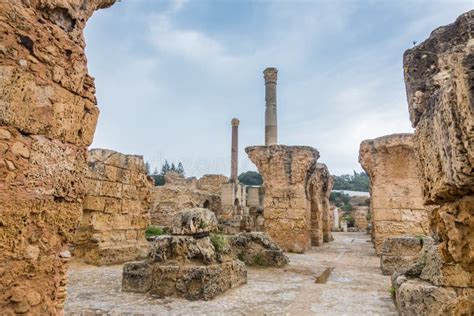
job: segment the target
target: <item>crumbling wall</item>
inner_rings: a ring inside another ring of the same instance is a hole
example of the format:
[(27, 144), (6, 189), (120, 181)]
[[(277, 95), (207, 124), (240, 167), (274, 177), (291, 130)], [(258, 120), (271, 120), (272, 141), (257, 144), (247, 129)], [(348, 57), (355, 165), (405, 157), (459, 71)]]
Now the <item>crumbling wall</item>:
[(151, 216), (151, 223), (158, 226), (171, 227), (173, 218), (183, 209), (196, 207), (207, 208), (217, 214), (221, 211), (221, 201), (220, 194), (221, 188), (227, 180), (226, 176), (218, 175), (206, 175), (199, 179), (187, 179), (176, 173), (171, 172), (166, 174), (165, 179), (165, 186), (155, 186), (152, 194), (152, 204), (150, 212)]
[(264, 202), (265, 232), (281, 247), (286, 251), (303, 252), (310, 248), (311, 244), (310, 228), (311, 224), (310, 199), (307, 193), (308, 181), (316, 169), (316, 162), (319, 157), (318, 151), (312, 147), (300, 146), (270, 145), (272, 146), (254, 146), (246, 148), (246, 152), (251, 160), (257, 167), (264, 180), (265, 192)]
[[(401, 314), (424, 312), (431, 313), (465, 315), (474, 314), (474, 151), (474, 27), (474, 11), (469, 11), (458, 18), (454, 23), (434, 30), (426, 41), (405, 52), (404, 57), (405, 80), (411, 123), (416, 129), (414, 139), (414, 148), (417, 164), (421, 177), (425, 204), (435, 205), (430, 218), (436, 244), (428, 252), (417, 274), (410, 273), (409, 277), (418, 276), (419, 278), (406, 281), (408, 274), (393, 279), (396, 290), (397, 308)], [(422, 298), (425, 304), (413, 304), (415, 295)], [(428, 298), (436, 302), (428, 303)]]
[(88, 161), (88, 170), (85, 181), (86, 185), (86, 195), (84, 199), (82, 220), (74, 241), (75, 246), (74, 256), (84, 258), (87, 263), (100, 265), (109, 264), (115, 264), (138, 259), (146, 256), (148, 249), (148, 244), (145, 238), (145, 231), (151, 222), (149, 213), (151, 198), (152, 180), (148, 178), (142, 156), (126, 155), (111, 150), (99, 149), (94, 149), (89, 152)]
[(0, 1), (0, 178), (0, 282), (0, 309), (3, 313), (60, 314), (66, 297), (68, 248), (81, 217), (84, 188), (83, 178), (86, 170), (86, 148), (92, 141), (99, 112), (95, 96), (94, 79), (88, 75), (82, 32), (88, 19), (95, 10), (113, 5), (114, 0), (85, 1), (75, 0), (38, 0), (34, 1)]
[(320, 246), (325, 242), (329, 242), (332, 238), (331, 233), (330, 210), (329, 197), (333, 184), (333, 180), (325, 164), (317, 163), (314, 173), (311, 176), (307, 185), (307, 193), (310, 199), (310, 224), (311, 244), (314, 246)]
[(360, 146), (359, 161), (371, 179), (371, 198), (370, 205), (373, 223), (372, 232), (376, 251), (379, 255), (384, 238), (406, 235), (429, 235), (429, 227), (428, 212), (423, 204), (422, 187), (421, 180), (418, 173), (413, 145), (413, 134), (394, 134), (370, 140), (363, 141)]
[(363, 232), (367, 231), (368, 225), (368, 221), (367, 217), (368, 217), (369, 210), (367, 206), (354, 206), (354, 210), (351, 212), (354, 218), (354, 226), (357, 227), (358, 231), (363, 231)]

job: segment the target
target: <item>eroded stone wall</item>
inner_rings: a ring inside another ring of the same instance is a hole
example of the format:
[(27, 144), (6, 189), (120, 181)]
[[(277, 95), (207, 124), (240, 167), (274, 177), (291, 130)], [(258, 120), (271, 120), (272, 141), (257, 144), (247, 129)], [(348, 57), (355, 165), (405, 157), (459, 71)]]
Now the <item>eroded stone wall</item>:
[[(398, 311), (403, 314), (415, 314), (421, 311), (434, 314), (470, 315), (474, 313), (474, 105), (474, 11), (469, 11), (458, 18), (455, 23), (435, 29), (426, 41), (405, 52), (404, 57), (405, 81), (411, 121), (415, 128), (414, 149), (422, 182), (424, 203), (434, 205), (430, 220), (436, 244), (427, 251), (418, 273), (409, 273), (394, 279)], [(406, 281), (407, 277), (420, 277)], [(415, 300), (424, 304), (414, 304)]]
[(88, 75), (82, 32), (88, 19), (95, 10), (113, 5), (114, 0), (83, 1), (79, 0), (46, 0), (16, 1), (0, 1), (0, 176), (0, 273), (0, 309), (3, 313), (60, 314), (66, 297), (68, 248), (81, 217), (84, 188), (83, 178), (86, 171), (86, 148), (92, 141), (99, 111), (97, 105), (93, 78)]
[(229, 179), (222, 175), (205, 175), (199, 179), (192, 178), (188, 179), (175, 173), (170, 172), (165, 175), (165, 186), (154, 186), (152, 197), (152, 206), (150, 211), (151, 217), (151, 223), (158, 226), (171, 227), (173, 219), (181, 210), (188, 208), (202, 207), (210, 210), (218, 215), (221, 210), (221, 188)]
[(329, 242), (332, 238), (331, 232), (332, 222), (330, 213), (331, 211), (330, 207), (329, 196), (333, 186), (333, 180), (326, 165), (321, 163), (317, 163), (316, 167), (307, 184), (307, 192), (310, 202), (310, 224), (311, 244), (314, 246), (320, 246), (325, 242)]
[(407, 235), (429, 235), (429, 227), (428, 212), (423, 204), (422, 185), (418, 172), (413, 145), (413, 134), (394, 134), (370, 140), (363, 141), (360, 146), (359, 161), (371, 179), (371, 198), (370, 205), (372, 217), (372, 233), (376, 251), (379, 255), (384, 238), (393, 237)]
[(311, 244), (310, 224), (311, 214), (310, 199), (307, 193), (308, 181), (316, 169), (316, 162), (319, 157), (318, 151), (312, 147), (300, 146), (270, 145), (272, 146), (254, 146), (246, 148), (246, 152), (251, 160), (257, 167), (264, 180), (265, 192), (264, 202), (265, 232), (281, 247), (286, 251), (303, 252), (310, 248)]
[(151, 222), (149, 212), (151, 201), (151, 190), (153, 186), (152, 180), (148, 177), (145, 168), (143, 156), (127, 155), (110, 150), (100, 149), (94, 149), (89, 152), (88, 161), (88, 169), (85, 180), (86, 186), (86, 195), (84, 199), (82, 219), (74, 241), (74, 256), (82, 258), (88, 263), (98, 265), (115, 264), (138, 259), (146, 256), (148, 249), (148, 244), (145, 238), (145, 231)]

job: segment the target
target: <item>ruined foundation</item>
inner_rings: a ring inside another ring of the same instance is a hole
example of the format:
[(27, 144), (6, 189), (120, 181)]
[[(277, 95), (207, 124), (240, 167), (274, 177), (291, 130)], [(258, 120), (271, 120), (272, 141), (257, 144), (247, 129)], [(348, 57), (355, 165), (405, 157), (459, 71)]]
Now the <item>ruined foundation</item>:
[(423, 314), (436, 315), (474, 315), (474, 145), (474, 124), (474, 53), (473, 36), (474, 10), (460, 16), (455, 23), (436, 29), (426, 41), (405, 52), (404, 57), (405, 81), (412, 125), (416, 128), (414, 139), (414, 149), (423, 190), (424, 202), (435, 206), (430, 218), (436, 244), (429, 248), (423, 261), (418, 262), (419, 269), (410, 268), (404, 273), (394, 276), (393, 285), (396, 290), (397, 309), (401, 315)]
[(126, 155), (111, 150), (99, 149), (94, 149), (89, 152), (88, 163), (88, 170), (85, 181), (86, 185), (86, 195), (84, 199), (82, 220), (74, 240), (75, 247), (73, 256), (83, 258), (86, 263), (99, 265), (120, 263), (146, 257), (148, 250), (148, 244), (145, 238), (145, 231), (150, 223), (149, 211), (151, 199), (152, 180), (148, 178), (142, 156)]
[(311, 147), (299, 146), (272, 145), (274, 146), (255, 146), (246, 148), (246, 152), (251, 160), (257, 167), (264, 180), (265, 191), (264, 202), (265, 231), (283, 250), (302, 253), (311, 247), (311, 201), (307, 194), (307, 181), (316, 170), (316, 162), (319, 157), (318, 151)]
[(66, 296), (67, 279), (66, 274), (69, 257), (68, 243), (72, 241), (82, 213), (82, 199), (85, 192), (84, 177), (86, 170), (86, 148), (91, 144), (99, 112), (95, 95), (94, 79), (88, 75), (82, 32), (87, 21), (94, 11), (112, 5), (115, 0), (87, 1), (40, 1), (0, 1), (2, 16), (0, 23), (0, 91), (0, 178), (0, 211), (1, 215), (0, 236), (0, 309), (3, 314), (21, 313), (40, 314), (61, 314)]
[(185, 298), (191, 300), (209, 300), (231, 288), (247, 283), (247, 270), (245, 264), (238, 260), (234, 260), (229, 246), (223, 238), (219, 242), (209, 237), (209, 233), (217, 230), (217, 220), (214, 213), (206, 209), (190, 209), (181, 211), (174, 220), (173, 235), (156, 237), (151, 244), (152, 248), (148, 260), (126, 263), (123, 269), (122, 290), (131, 292), (146, 293), (159, 297), (167, 297), (172, 296)]
[(372, 216), (372, 234), (377, 254), (380, 254), (383, 241), (388, 237), (425, 235), (429, 235), (429, 222), (428, 217), (429, 213), (423, 204), (422, 185), (420, 177), (419, 179), (413, 144), (413, 134), (394, 134), (371, 140), (366, 140), (361, 143), (360, 148), (359, 161), (371, 179), (371, 191), (370, 208)]

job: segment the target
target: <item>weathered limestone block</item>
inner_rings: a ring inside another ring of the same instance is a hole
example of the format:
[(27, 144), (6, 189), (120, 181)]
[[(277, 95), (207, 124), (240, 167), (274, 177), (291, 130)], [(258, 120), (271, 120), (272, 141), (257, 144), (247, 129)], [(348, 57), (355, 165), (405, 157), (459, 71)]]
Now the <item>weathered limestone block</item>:
[(414, 145), (422, 180), (424, 195), (427, 202), (438, 204), (448, 201), (454, 201), (461, 197), (474, 194), (474, 109), (473, 105), (474, 95), (473, 81), (474, 77), (474, 43), (472, 39), (474, 35), (472, 24), (474, 17), (474, 11), (470, 11), (460, 16), (453, 24), (441, 27), (433, 31), (428, 39), (413, 48), (406, 51), (404, 55), (404, 65), (405, 81), (411, 121), (415, 130)]
[(207, 233), (217, 231), (218, 224), (217, 219), (214, 213), (208, 209), (202, 208), (196, 208), (192, 209), (187, 209), (183, 210), (174, 218), (173, 222), (172, 233), (176, 235), (191, 235), (203, 233)]
[[(434, 314), (469, 315), (474, 314), (474, 253), (473, 249), (474, 213), (474, 109), (473, 105), (474, 87), (474, 43), (472, 39), (474, 35), (474, 10), (462, 15), (452, 24), (436, 29), (426, 41), (405, 52), (404, 57), (405, 80), (411, 120), (415, 128), (414, 147), (423, 184), (424, 201), (428, 204), (436, 204), (430, 218), (431, 226), (437, 243), (427, 250), (422, 262), (422, 268), (413, 282), (425, 282), (420, 290), (397, 294), (396, 300), (399, 311), (403, 314), (407, 305), (407, 310), (418, 312), (422, 307)], [(426, 302), (436, 296), (440, 296), (439, 303), (433, 303), (428, 306), (412, 306), (416, 294), (418, 301)], [(399, 280), (411, 275), (413, 271), (407, 271)]]
[(246, 148), (246, 152), (252, 162), (254, 162), (263, 178), (265, 189), (264, 205), (265, 231), (284, 251), (304, 252), (311, 247), (311, 201), (307, 194), (307, 181), (314, 172), (319, 154), (317, 150), (311, 147), (301, 146), (272, 145), (270, 146), (255, 146)]
[[(174, 221), (178, 226), (174, 233), (181, 233), (185, 235), (158, 236), (151, 243), (151, 250), (147, 260), (125, 264), (123, 269), (122, 290), (131, 292), (148, 293), (155, 296), (162, 297), (172, 296), (181, 297), (191, 300), (209, 300), (231, 288), (247, 283), (247, 270), (244, 263), (233, 258), (231, 250), (228, 244), (228, 240), (220, 236), (216, 237), (218, 241), (211, 241), (210, 237), (195, 233), (207, 233), (217, 226), (217, 219), (213, 213), (205, 209), (183, 210)], [(197, 231), (192, 228), (202, 221), (208, 223), (206, 231)]]
[(474, 312), (474, 289), (470, 288), (459, 288), (434, 286), (428, 282), (418, 279), (412, 279), (408, 280), (401, 275), (397, 280), (397, 285), (395, 289), (395, 293), (398, 313), (401, 315), (424, 315), (428, 316), (435, 315), (472, 315)]
[(230, 246), (235, 257), (249, 265), (279, 267), (285, 266), (289, 261), (288, 257), (283, 252), (279, 246), (268, 237), (268, 235), (262, 232), (243, 232), (230, 237)]
[(384, 238), (408, 235), (429, 235), (429, 213), (423, 203), (421, 180), (419, 177), (413, 147), (413, 134), (394, 134), (375, 139), (363, 141), (360, 146), (359, 161), (370, 177), (371, 183), (371, 196), (370, 207), (372, 215), (372, 232), (377, 254), (379, 255)]
[(68, 244), (72, 240), (82, 212), (82, 201), (85, 191), (83, 178), (87, 168), (86, 161), (87, 146), (91, 144), (99, 111), (96, 103), (94, 81), (88, 74), (82, 32), (88, 19), (95, 10), (113, 5), (114, 0), (87, 1), (77, 0), (37, 0), (33, 1), (0, 1), (0, 225), (0, 308), (2, 314), (25, 313), (33, 315), (55, 315), (61, 313), (66, 296)]
[(173, 227), (172, 220), (182, 209), (200, 207), (207, 208), (217, 214), (221, 211), (221, 203), (220, 190), (223, 184), (220, 182), (228, 179), (224, 176), (218, 175), (206, 175), (198, 180), (187, 179), (176, 173), (171, 172), (166, 174), (165, 186), (158, 186), (154, 187), (152, 195), (152, 206), (150, 211), (151, 219), (151, 224), (164, 227)]
[(358, 231), (367, 231), (368, 225), (368, 221), (367, 216), (368, 218), (369, 208), (366, 206), (354, 206), (354, 209), (352, 213), (354, 217), (354, 226), (357, 227)]
[(82, 220), (75, 238), (75, 244), (74, 255), (85, 259), (86, 263), (101, 265), (118, 263), (135, 260), (146, 256), (148, 249), (148, 244), (145, 238), (145, 230), (150, 225), (149, 211), (151, 200), (152, 181), (148, 178), (142, 156), (126, 155), (111, 150), (99, 149), (94, 149), (89, 152), (88, 163), (89, 168), (86, 177), (86, 195), (84, 199)]
[(425, 244), (433, 243), (432, 239), (428, 237), (422, 238), (423, 237), (402, 236), (397, 237), (390, 237), (385, 239), (382, 246), (380, 260), (381, 258), (381, 269), (383, 274), (387, 275), (391, 275), (395, 272), (404, 270), (417, 263), (421, 256), (423, 255), (422, 250)]

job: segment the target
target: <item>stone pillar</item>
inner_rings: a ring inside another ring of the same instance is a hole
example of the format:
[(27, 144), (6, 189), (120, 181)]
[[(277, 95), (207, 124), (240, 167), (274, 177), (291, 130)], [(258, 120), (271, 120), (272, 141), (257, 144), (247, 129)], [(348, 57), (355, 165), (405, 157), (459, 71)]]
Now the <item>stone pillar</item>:
[(319, 157), (319, 152), (314, 148), (306, 146), (295, 146), (276, 145), (272, 146), (254, 146), (246, 148), (246, 152), (251, 160), (257, 167), (263, 178), (265, 189), (264, 204), (265, 232), (281, 247), (286, 251), (303, 253), (311, 247), (311, 236), (310, 232), (311, 226), (311, 203), (308, 192), (308, 179), (313, 176), (316, 168), (316, 162)]
[(371, 180), (371, 189), (370, 208), (373, 219), (372, 236), (374, 240), (377, 254), (380, 254), (381, 247), (385, 238), (406, 235), (429, 235), (429, 227), (428, 212), (423, 204), (422, 184), (417, 169), (412, 134), (394, 134), (370, 140), (363, 141), (360, 146), (359, 161)]
[(274, 145), (278, 143), (277, 140), (277, 101), (276, 94), (277, 76), (278, 70), (272, 67), (264, 69), (265, 88), (266, 86), (265, 93), (266, 108), (265, 117), (265, 145)]
[(334, 207), (333, 210), (333, 226), (334, 230), (338, 230), (340, 229), (339, 220), (339, 211), (338, 207)]
[(231, 122), (232, 128), (232, 135), (231, 156), (231, 174), (230, 181), (235, 183), (238, 179), (238, 127), (240, 122), (237, 118), (233, 118)]

